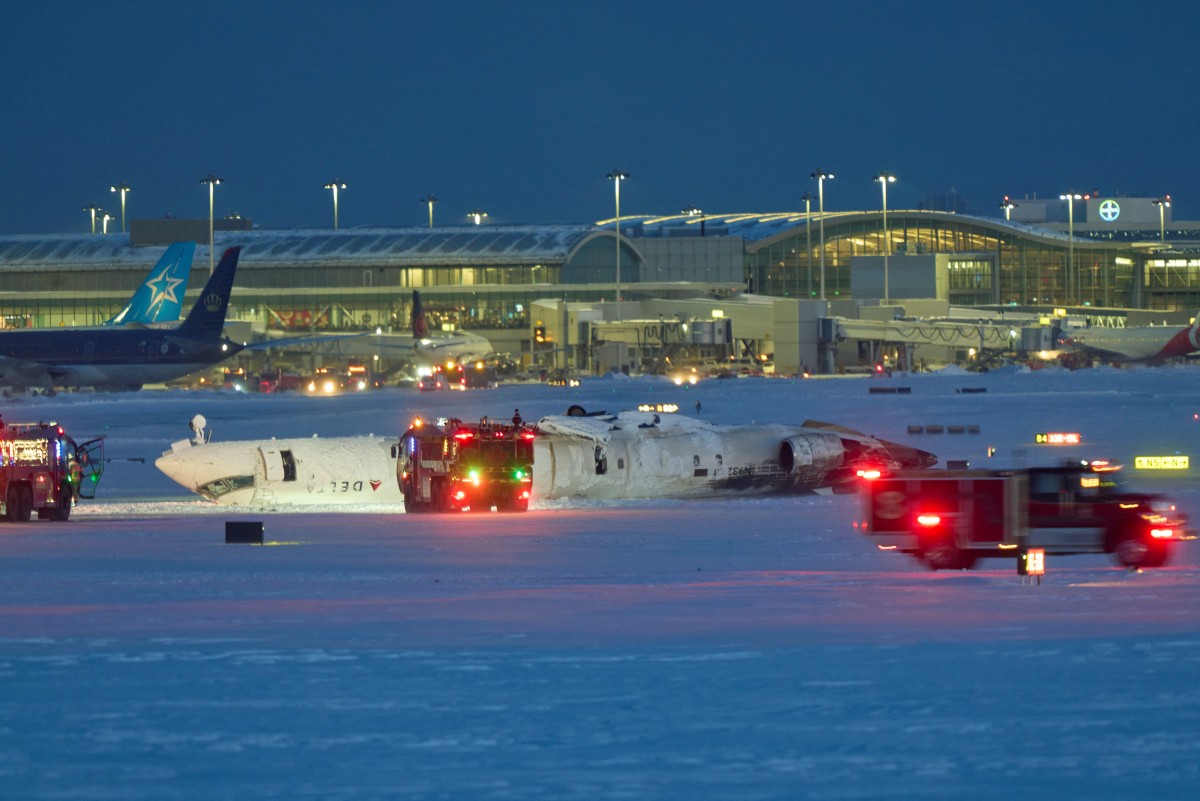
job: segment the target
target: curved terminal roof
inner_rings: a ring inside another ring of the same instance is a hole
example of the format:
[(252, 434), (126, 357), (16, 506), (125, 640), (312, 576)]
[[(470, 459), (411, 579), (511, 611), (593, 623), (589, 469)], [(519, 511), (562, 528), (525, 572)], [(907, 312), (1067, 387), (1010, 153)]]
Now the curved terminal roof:
[[(669, 237), (675, 235), (698, 235), (702, 218), (708, 235), (739, 237), (751, 243), (763, 243), (803, 228), (806, 223), (818, 224), (822, 215), (815, 210), (810, 214), (799, 212), (711, 214), (695, 215), (682, 214), (663, 216), (641, 215), (621, 216), (621, 226), (624, 232), (633, 227), (646, 237)], [(889, 218), (893, 220), (910, 219), (915, 215), (927, 219), (940, 219), (962, 221), (996, 229), (1009, 230), (1023, 235), (1065, 242), (1071, 240), (1067, 234), (1037, 226), (990, 217), (926, 210), (896, 210), (888, 209)], [(872, 210), (824, 212), (826, 226), (855, 219), (873, 219), (878, 217), (879, 211)], [(598, 221), (597, 225), (611, 229), (615, 223), (615, 218)], [(1091, 239), (1082, 237), (1077, 234), (1075, 240), (1077, 244), (1092, 243)], [(752, 244), (748, 249), (756, 250)]]
[[(241, 246), (243, 264), (261, 266), (284, 262), (289, 264), (347, 262), (358, 264), (382, 263), (427, 266), (454, 264), (487, 265), (550, 264), (567, 262), (579, 248), (594, 238), (612, 239), (613, 233), (588, 225), (566, 225), (558, 226), (489, 226), (448, 228), (236, 231), (216, 232), (215, 249)], [(85, 267), (107, 264), (154, 263), (164, 247), (133, 248), (127, 234), (100, 235), (30, 236), (0, 237), (0, 266), (61, 269), (73, 265)], [(200, 249), (205, 251), (208, 243), (198, 243)]]

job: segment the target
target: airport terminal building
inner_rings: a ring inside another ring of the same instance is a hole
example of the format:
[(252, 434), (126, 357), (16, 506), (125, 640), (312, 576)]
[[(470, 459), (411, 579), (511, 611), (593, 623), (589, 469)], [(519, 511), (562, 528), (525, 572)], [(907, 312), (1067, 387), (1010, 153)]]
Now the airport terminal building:
[[(848, 362), (862, 357), (828, 339), (838, 337), (822, 318), (911, 317), (964, 308), (1111, 316), (1114, 309), (1140, 310), (1174, 320), (1200, 307), (1200, 225), (1175, 222), (1146, 198), (1095, 198), (1076, 204), (1073, 222), (1064, 225), (1044, 212), (1034, 221), (924, 210), (869, 211), (812, 213), (634, 216), (594, 224), (400, 229), (254, 230), (248, 220), (228, 223), (215, 233), (215, 257), (227, 247), (241, 246), (242, 255), (231, 303), (230, 322), (255, 331), (408, 330), (414, 289), (420, 291), (430, 328), (471, 329), (489, 338), (496, 350), (571, 370), (646, 369), (649, 353), (679, 352), (691, 345), (772, 359), (781, 373)], [(188, 305), (208, 275), (208, 220), (169, 220), (135, 221), (130, 234), (0, 237), (0, 317), (5, 328), (97, 325), (122, 306), (170, 241), (198, 240)], [(1039, 216), (1029, 201), (1024, 216)], [(1113, 218), (1114, 203), (1126, 216)]]

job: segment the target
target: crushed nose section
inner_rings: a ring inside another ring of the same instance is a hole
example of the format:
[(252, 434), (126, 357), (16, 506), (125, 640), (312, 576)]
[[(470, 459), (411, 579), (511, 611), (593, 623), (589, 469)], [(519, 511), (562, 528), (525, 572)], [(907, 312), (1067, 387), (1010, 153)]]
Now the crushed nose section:
[(897, 463), (901, 469), (922, 469), (934, 466), (938, 461), (938, 457), (932, 453), (905, 445), (884, 440), (878, 440), (887, 452), (889, 457)]

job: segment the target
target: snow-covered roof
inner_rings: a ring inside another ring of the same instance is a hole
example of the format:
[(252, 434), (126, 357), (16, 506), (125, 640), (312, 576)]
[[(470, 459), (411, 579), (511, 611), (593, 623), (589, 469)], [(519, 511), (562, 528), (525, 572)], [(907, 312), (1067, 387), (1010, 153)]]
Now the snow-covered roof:
[[(611, 239), (613, 233), (582, 224), (574, 225), (501, 226), (383, 229), (218, 231), (215, 235), (215, 250), (242, 246), (242, 264), (260, 266), (283, 262), (294, 264), (351, 261), (357, 264), (402, 262), (407, 265), (440, 265), (451, 264), (494, 265), (565, 263), (578, 248), (596, 236)], [(0, 265), (57, 268), (106, 264), (153, 264), (166, 246), (134, 248), (125, 234), (99, 235), (29, 235), (0, 237)], [(199, 242), (197, 260), (207, 251), (207, 242)]]

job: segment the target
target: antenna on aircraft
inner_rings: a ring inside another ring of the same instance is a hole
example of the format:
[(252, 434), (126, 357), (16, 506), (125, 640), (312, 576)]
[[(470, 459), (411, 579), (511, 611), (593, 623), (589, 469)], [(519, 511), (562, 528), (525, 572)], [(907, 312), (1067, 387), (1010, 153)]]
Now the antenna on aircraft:
[(205, 429), (207, 423), (206, 419), (202, 414), (197, 414), (191, 420), (189, 424), (190, 428), (194, 433), (194, 437), (193, 442), (198, 445), (205, 444), (211, 436), (211, 431), (206, 434)]

